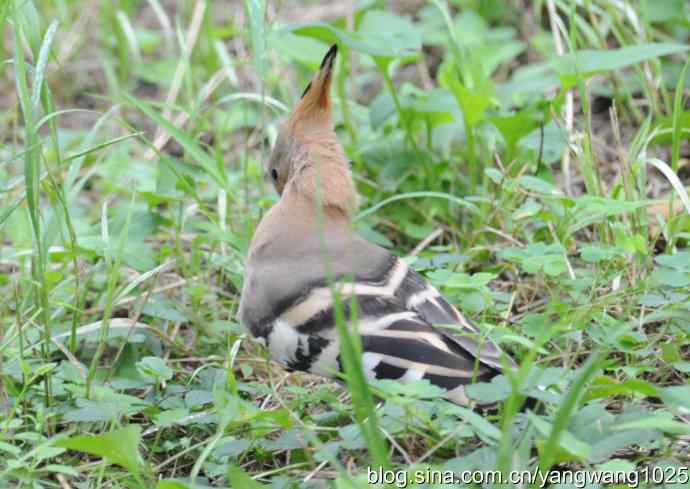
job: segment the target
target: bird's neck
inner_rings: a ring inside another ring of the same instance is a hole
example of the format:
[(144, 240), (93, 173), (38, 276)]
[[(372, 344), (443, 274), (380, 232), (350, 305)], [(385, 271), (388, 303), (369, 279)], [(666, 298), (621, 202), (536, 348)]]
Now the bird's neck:
[(261, 221), (252, 240), (251, 251), (250, 255), (261, 255), (265, 257), (285, 253), (285, 247), (293, 251), (299, 250), (302, 243), (313, 243), (324, 237), (347, 239), (352, 234), (351, 219), (351, 212), (338, 205), (322, 205), (320, 211), (313, 192), (304, 190), (312, 185), (304, 180), (299, 188), (288, 186), (283, 193), (280, 200), (268, 212)]
[(290, 206), (290, 201), (308, 201), (314, 209), (322, 208), (325, 215), (340, 215), (350, 220), (357, 204), (356, 192), (350, 168), (342, 148), (334, 136), (307, 142), (301, 162), (295, 166), (294, 172), (288, 184), (283, 198), (287, 200), (286, 204)]

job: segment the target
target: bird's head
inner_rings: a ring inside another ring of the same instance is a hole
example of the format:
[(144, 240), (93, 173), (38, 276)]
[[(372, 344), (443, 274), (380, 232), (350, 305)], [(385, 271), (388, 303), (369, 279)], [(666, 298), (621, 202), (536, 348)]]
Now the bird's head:
[(332, 105), (330, 93), (334, 62), (337, 52), (337, 45), (333, 45), (325, 55), (319, 69), (307, 86), (287, 121), (282, 124), (272, 153), (266, 165), (266, 171), (280, 195), (293, 177), (307, 166), (314, 165), (316, 161), (348, 165), (343, 152), (337, 140), (332, 121)]

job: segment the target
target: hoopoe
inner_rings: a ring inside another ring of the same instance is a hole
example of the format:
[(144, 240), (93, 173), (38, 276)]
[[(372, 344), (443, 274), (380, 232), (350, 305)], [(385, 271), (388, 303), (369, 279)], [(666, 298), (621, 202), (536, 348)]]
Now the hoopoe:
[[(357, 311), (357, 330), (361, 339), (363, 368), (369, 378), (394, 379), (403, 382), (425, 379), (447, 390), (447, 398), (462, 405), (470, 403), (463, 386), (475, 381), (487, 381), (501, 372), (501, 360), (505, 355), (495, 343), (480, 336), (479, 330), (419, 274), (399, 258), (382, 248), (366, 241), (353, 232), (351, 220), (357, 198), (349, 164), (333, 128), (330, 89), (337, 46), (333, 45), (290, 116), (282, 126), (266, 168), (281, 199), (265, 214), (257, 228), (249, 249), (239, 310), (240, 322), (267, 346), (273, 359), (291, 369), (334, 378), (340, 370), (340, 341), (335, 322), (333, 289), (339, 294), (345, 315), (348, 319), (355, 300)], [(467, 334), (456, 334), (437, 325), (460, 326)], [(510, 367), (515, 368), (514, 362), (506, 356)]]

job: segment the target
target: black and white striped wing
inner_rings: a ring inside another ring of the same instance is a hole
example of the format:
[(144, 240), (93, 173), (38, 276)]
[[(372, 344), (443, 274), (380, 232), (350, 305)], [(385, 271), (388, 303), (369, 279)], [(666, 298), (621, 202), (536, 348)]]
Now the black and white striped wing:
[[(454, 306), (447, 301), (438, 290), (413, 269), (408, 268), (405, 277), (396, 290), (396, 295), (407, 309), (417, 312), (423, 320), (433, 325), (437, 325), (441, 333), (450, 338), (464, 351), (478, 360), (482, 364), (500, 371), (502, 370), (502, 358), (505, 357), (512, 368), (516, 368), (514, 361), (509, 357), (490, 339), (482, 335), (478, 328), (473, 324)], [(448, 328), (443, 328), (442, 325), (459, 326), (465, 333), (459, 334)]]
[[(357, 308), (357, 323), (363, 349), (363, 367), (370, 378), (399, 380), (403, 382), (425, 379), (449, 391), (448, 397), (462, 404), (467, 403), (463, 386), (476, 381), (487, 381), (500, 371), (500, 349), (488, 340), (482, 343), (477, 340), (478, 331), (424, 279), (401, 260), (392, 256), (376, 275), (377, 281), (370, 278), (339, 282), (334, 285), (340, 296), (346, 317), (350, 317), (355, 303)], [(257, 325), (252, 330), (266, 332), (262, 335), (274, 359), (292, 369), (305, 371), (324, 376), (332, 376), (340, 370), (340, 340), (335, 326), (333, 293), (331, 288), (321, 282), (312, 284), (294, 299), (284, 301), (265, 326)], [(434, 324), (457, 324), (467, 330), (469, 336), (457, 335), (434, 326)]]

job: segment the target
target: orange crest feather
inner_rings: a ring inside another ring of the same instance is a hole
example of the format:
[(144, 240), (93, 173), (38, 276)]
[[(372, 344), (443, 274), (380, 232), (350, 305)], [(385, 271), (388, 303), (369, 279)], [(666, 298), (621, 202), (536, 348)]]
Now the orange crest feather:
[(300, 100), (296, 106), (289, 120), (289, 125), (296, 130), (304, 130), (322, 127), (329, 127), (332, 123), (332, 116), (330, 90), (331, 85), (334, 61), (337, 54), (337, 45), (334, 44), (325, 55), (319, 69), (307, 86)]

